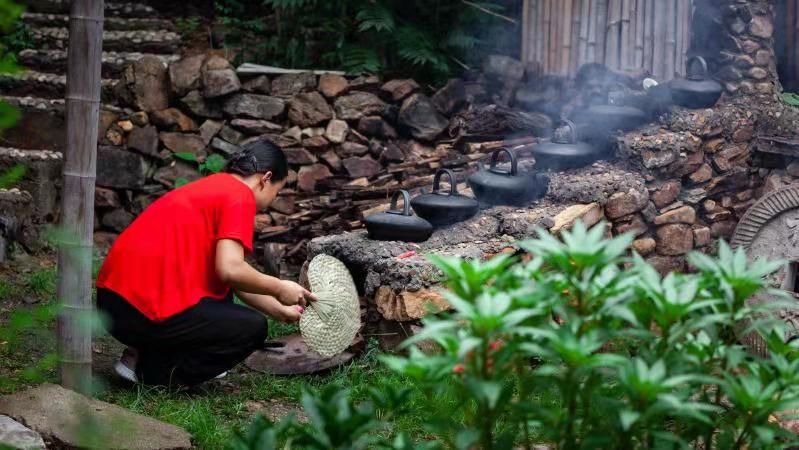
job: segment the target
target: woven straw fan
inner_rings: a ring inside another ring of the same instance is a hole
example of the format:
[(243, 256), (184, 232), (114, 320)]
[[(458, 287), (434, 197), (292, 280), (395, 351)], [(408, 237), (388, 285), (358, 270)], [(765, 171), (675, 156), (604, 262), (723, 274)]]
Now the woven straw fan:
[(327, 255), (318, 255), (312, 259), (308, 267), (307, 276), (310, 289), (319, 300), (310, 303), (300, 319), (300, 330), (304, 340), (310, 349), (325, 357), (332, 357), (346, 350), (352, 342), (360, 328), (360, 306), (357, 291), (351, 275), (343, 263), (334, 257)]

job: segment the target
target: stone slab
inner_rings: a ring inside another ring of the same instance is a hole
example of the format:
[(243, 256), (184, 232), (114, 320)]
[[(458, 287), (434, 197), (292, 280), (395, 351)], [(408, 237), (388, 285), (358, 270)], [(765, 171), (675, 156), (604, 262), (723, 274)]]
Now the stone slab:
[(0, 415), (0, 446), (9, 446), (16, 449), (32, 450), (46, 449), (45, 444), (40, 434), (34, 431), (13, 419), (4, 415)]
[(22, 423), (41, 434), (44, 439), (68, 448), (79, 447), (139, 450), (172, 450), (192, 448), (190, 435), (182, 429), (132, 412), (112, 404), (88, 398), (74, 392), (52, 384), (44, 384), (36, 387), (0, 398), (0, 414), (4, 414)]

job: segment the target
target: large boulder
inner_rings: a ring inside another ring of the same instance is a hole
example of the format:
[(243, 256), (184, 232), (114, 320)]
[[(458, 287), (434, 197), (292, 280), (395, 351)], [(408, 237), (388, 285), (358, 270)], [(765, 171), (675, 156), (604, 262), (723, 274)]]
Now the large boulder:
[(386, 109), (387, 105), (375, 95), (367, 92), (353, 92), (352, 94), (337, 98), (334, 104), (336, 115), (338, 119), (355, 121), (365, 116), (382, 114)]
[(204, 98), (198, 90), (193, 90), (180, 99), (180, 104), (185, 108), (195, 115), (200, 117), (216, 119), (220, 119), (224, 117), (222, 109), (218, 103)]
[(163, 110), (150, 113), (149, 118), (150, 122), (159, 127), (169, 129), (176, 129), (179, 131), (196, 131), (198, 127), (196, 122), (177, 108), (170, 108)]
[(162, 110), (169, 107), (169, 78), (166, 65), (157, 57), (147, 54), (126, 68), (121, 81), (117, 84), (117, 93), (128, 103), (134, 106), (139, 110), (147, 112)]
[(448, 116), (453, 114), (464, 105), (467, 101), (466, 87), (464, 82), (459, 79), (452, 79), (431, 98), (433, 102), (441, 113)]
[(177, 96), (184, 96), (193, 90), (199, 89), (201, 81), (201, 69), (205, 55), (196, 55), (185, 58), (173, 63), (169, 67), (169, 77), (172, 90)]
[(324, 74), (320, 76), (318, 87), (318, 89), (326, 98), (334, 98), (344, 93), (350, 87), (347, 79), (342, 76), (334, 74)]
[[(190, 435), (182, 429), (132, 412), (112, 404), (88, 398), (56, 385), (45, 384), (33, 388), (0, 398), (0, 414), (4, 414), (26, 425), (40, 434), (47, 440), (55, 443), (54, 448), (121, 448), (133, 450), (175, 450), (192, 448)], [(91, 424), (91, 432), (87, 432), (87, 424)]]
[(415, 94), (404, 101), (400, 110), (398, 119), (400, 124), (407, 129), (414, 138), (424, 141), (432, 141), (446, 129), (449, 124), (448, 120), (444, 116), (440, 114), (431, 100), (426, 96), (422, 94)]
[(396, 79), (387, 82), (381, 87), (381, 91), (389, 95), (394, 102), (398, 102), (404, 99), (413, 93), (421, 89), (420, 85), (414, 79)]
[(103, 187), (121, 189), (137, 189), (144, 186), (146, 179), (147, 165), (142, 157), (132, 152), (111, 146), (99, 146), (97, 154), (96, 184)]
[(301, 191), (308, 192), (313, 192), (317, 181), (331, 177), (333, 175), (325, 164), (314, 164), (312, 165), (301, 167), (298, 173), (298, 186)]
[(213, 56), (206, 61), (202, 69), (203, 89), (203, 93), (205, 97), (210, 98), (219, 97), (233, 93), (241, 89), (241, 84), (235, 71), (227, 60), (221, 57)]
[(298, 94), (289, 101), (288, 106), (288, 118), (294, 124), (303, 128), (311, 127), (322, 124), (332, 119), (333, 115), (333, 111), (323, 96), (317, 92), (312, 92)]
[(174, 152), (186, 152), (199, 155), (203, 153), (206, 145), (203, 139), (200, 135), (175, 132), (160, 132), (159, 136), (165, 147)]
[(285, 109), (285, 102), (280, 98), (262, 95), (252, 94), (236, 94), (226, 100), (223, 107), (225, 113), (233, 117), (244, 116), (256, 119), (261, 119), (270, 120), (282, 114)]
[(150, 156), (158, 156), (158, 133), (156, 127), (152, 126), (148, 126), (144, 127), (136, 127), (129, 133), (127, 143), (128, 148), (132, 149), (140, 153)]
[(290, 96), (315, 89), (317, 84), (316, 77), (313, 73), (305, 72), (306, 73), (288, 74), (280, 75), (273, 80), (271, 86), (271, 91), (272, 95), (281, 96)]

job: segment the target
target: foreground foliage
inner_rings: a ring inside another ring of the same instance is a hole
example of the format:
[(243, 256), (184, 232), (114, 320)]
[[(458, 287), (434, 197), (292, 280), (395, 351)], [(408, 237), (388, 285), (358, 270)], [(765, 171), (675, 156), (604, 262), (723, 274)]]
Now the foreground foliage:
[[(447, 317), (426, 319), (424, 331), (407, 342), (408, 357), (386, 356), (382, 360), (393, 370), (411, 379), (425, 394), (429, 413), (424, 425), (432, 440), (413, 443), (407, 435), (392, 433), (392, 420), (403, 415), (404, 391), (374, 389), (370, 400), (355, 402), (344, 388), (305, 392), (303, 402), (311, 422), (302, 426), (289, 419), (277, 424), (259, 418), (230, 445), (236, 449), (299, 448), (323, 449), (400, 448), (500, 449), (531, 448), (533, 442), (547, 442), (560, 449), (739, 448), (783, 448), (796, 439), (778, 425), (776, 418), (799, 402), (799, 351), (785, 342), (784, 325), (770, 318), (768, 309), (787, 304), (751, 306), (745, 301), (764, 287), (766, 276), (778, 268), (780, 263), (748, 262), (745, 254), (720, 243), (718, 259), (697, 253), (688, 256), (697, 273), (661, 276), (639, 257), (624, 257), (633, 237), (625, 235), (603, 240), (604, 224), (589, 230), (578, 224), (558, 240), (546, 233), (522, 246), (534, 257), (527, 263), (505, 255), (484, 262), (437, 256), (432, 258), (446, 275), (447, 297), (455, 310)], [(749, 331), (765, 338), (771, 356), (757, 357), (739, 344), (738, 336)], [(442, 397), (458, 399), (454, 409), (439, 410), (435, 403)], [(435, 342), (440, 351), (426, 353), (418, 346)]]

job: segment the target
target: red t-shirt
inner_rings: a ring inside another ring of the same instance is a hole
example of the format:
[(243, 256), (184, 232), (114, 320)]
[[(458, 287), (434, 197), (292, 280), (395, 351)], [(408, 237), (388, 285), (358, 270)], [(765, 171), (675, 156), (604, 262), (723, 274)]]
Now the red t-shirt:
[(247, 252), (252, 252), (254, 221), (256, 210), (255, 198), (250, 188), (229, 174), (215, 174), (189, 184), (166, 194), (150, 205), (116, 240), (102, 266), (96, 284), (98, 288), (106, 288), (115, 292), (153, 321), (162, 321), (195, 305), (203, 298), (225, 298), (230, 288), (220, 280), (215, 269), (215, 256), (216, 242), (220, 239), (233, 239), (239, 241)]

